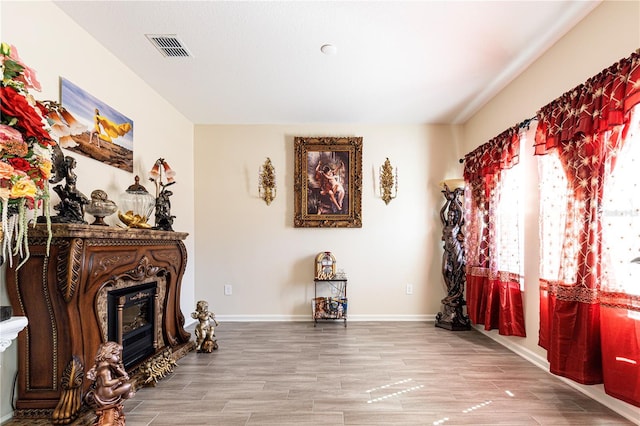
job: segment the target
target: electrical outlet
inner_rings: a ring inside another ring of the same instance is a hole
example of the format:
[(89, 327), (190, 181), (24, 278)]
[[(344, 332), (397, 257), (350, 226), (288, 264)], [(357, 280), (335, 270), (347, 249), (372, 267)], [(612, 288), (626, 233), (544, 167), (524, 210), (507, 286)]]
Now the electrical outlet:
[(413, 285), (411, 284), (407, 284), (406, 287), (406, 294), (408, 295), (412, 295), (413, 293)]
[(224, 294), (228, 296), (231, 295), (232, 295), (232, 285), (228, 284), (226, 285), (224, 285)]

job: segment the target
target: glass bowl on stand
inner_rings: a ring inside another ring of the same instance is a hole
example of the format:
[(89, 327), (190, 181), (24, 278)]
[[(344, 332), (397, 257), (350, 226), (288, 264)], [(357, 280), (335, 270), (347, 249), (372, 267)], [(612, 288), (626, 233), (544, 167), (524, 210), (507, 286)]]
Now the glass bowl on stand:
[(113, 201), (109, 200), (106, 192), (99, 189), (93, 191), (91, 194), (91, 203), (85, 207), (85, 212), (94, 216), (96, 220), (90, 225), (108, 226), (108, 224), (104, 222), (104, 218), (111, 215), (116, 212), (117, 208), (116, 204)]

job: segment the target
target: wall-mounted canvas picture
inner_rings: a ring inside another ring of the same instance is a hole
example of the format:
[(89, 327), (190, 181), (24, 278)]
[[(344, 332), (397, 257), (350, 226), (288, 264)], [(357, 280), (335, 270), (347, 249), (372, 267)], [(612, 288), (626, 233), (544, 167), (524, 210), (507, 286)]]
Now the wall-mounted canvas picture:
[(314, 138), (294, 137), (295, 165), (294, 186), (295, 198), (294, 227), (337, 227), (358, 228), (362, 226), (361, 205), (362, 179), (362, 137), (318, 137)]
[(68, 150), (86, 156), (126, 171), (133, 172), (133, 121), (123, 114), (66, 79), (61, 78), (61, 106), (58, 111), (58, 117), (66, 130), (66, 134), (59, 137), (60, 146)]

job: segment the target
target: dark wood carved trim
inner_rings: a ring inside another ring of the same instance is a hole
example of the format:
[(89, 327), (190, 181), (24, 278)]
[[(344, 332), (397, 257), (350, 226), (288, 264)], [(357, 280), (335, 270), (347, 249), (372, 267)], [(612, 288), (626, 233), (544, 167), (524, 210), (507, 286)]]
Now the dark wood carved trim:
[(73, 294), (77, 289), (80, 272), (84, 240), (76, 238), (69, 241), (64, 241), (60, 243), (61, 248), (65, 246), (65, 249), (61, 250), (58, 259), (57, 274), (58, 288), (67, 303), (71, 301)]
[(117, 275), (112, 276), (109, 280), (105, 281), (104, 285), (113, 285), (117, 280), (126, 279), (133, 281), (141, 281), (146, 278), (160, 276), (166, 273), (166, 269), (150, 264), (149, 260), (146, 255), (141, 258), (136, 267)]
[[(27, 337), (25, 344), (25, 363), (27, 367), (25, 373), (27, 379), (26, 386), (28, 390), (37, 391), (45, 389), (58, 392), (58, 369), (59, 371), (58, 360), (58, 341), (59, 335), (52, 302), (50, 294), (51, 293), (46, 271), (48, 270), (49, 260), (47, 257), (42, 257), (42, 272), (39, 283), (41, 287), (41, 300), (45, 308), (41, 310), (41, 314), (44, 321), (39, 325), (38, 330), (47, 329), (50, 336), (52, 350), (49, 355), (51, 358), (51, 369), (47, 376), (47, 380), (45, 386), (41, 383), (37, 386), (32, 386), (31, 374), (32, 368), (29, 368), (33, 359), (38, 355), (38, 350), (32, 350), (31, 342), (34, 340), (30, 338), (33, 331), (31, 327), (27, 326), (24, 331)], [(20, 305), (24, 308), (25, 303), (22, 298), (22, 294), (20, 294)], [(22, 266), (27, 268), (27, 265)]]
[(62, 394), (57, 406), (54, 410), (52, 416), (52, 423), (57, 425), (60, 424), (68, 424), (77, 418), (82, 406), (82, 387), (84, 376), (84, 366), (76, 356), (73, 356), (64, 371), (61, 380)]
[(92, 272), (93, 276), (103, 274), (112, 269), (116, 265), (124, 263), (130, 263), (133, 259), (131, 255), (121, 255), (112, 255), (99, 259), (94, 270)]

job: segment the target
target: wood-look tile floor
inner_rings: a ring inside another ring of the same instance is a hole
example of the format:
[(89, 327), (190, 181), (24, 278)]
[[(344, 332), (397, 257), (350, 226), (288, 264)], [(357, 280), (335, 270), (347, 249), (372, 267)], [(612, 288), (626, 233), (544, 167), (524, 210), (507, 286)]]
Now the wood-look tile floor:
[(319, 322), (316, 328), (311, 322), (284, 322), (222, 323), (216, 329), (219, 349), (210, 354), (194, 352), (179, 360), (174, 373), (159, 382), (156, 387), (139, 389), (134, 399), (125, 403), (127, 426), (196, 425), (246, 426), (257, 425), (510, 425), (628, 425), (632, 423), (476, 331), (454, 332), (438, 328), (427, 322), (350, 322), (345, 329), (341, 321)]

